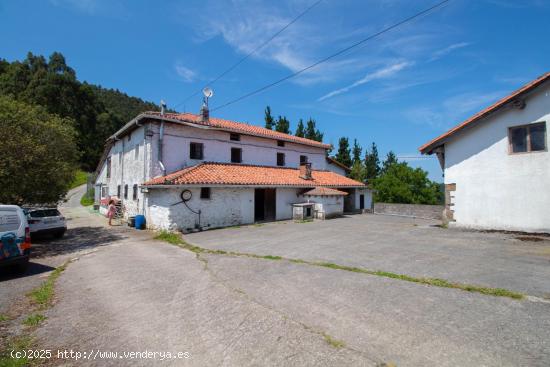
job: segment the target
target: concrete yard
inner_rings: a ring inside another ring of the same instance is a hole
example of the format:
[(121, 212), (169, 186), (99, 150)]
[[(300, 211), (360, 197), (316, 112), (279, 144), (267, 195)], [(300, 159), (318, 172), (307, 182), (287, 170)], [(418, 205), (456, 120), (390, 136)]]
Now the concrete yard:
[(527, 236), (519, 234), (495, 233), (439, 228), (436, 221), (393, 216), (364, 214), (323, 221), (297, 223), (290, 221), (270, 223), (259, 226), (248, 226), (188, 234), (184, 237), (188, 242), (207, 248), (324, 262), (386, 271), (420, 277), (436, 277), (456, 282), (508, 289), (539, 297), (550, 297), (550, 236)]
[[(208, 231), (184, 236), (186, 241), (208, 248), (365, 267), (419, 276), (441, 277), (458, 282), (504, 287), (535, 296), (519, 300), (426, 285), (400, 280), (272, 258), (195, 252), (153, 239), (154, 233), (118, 227), (105, 228), (105, 219), (77, 207), (62, 209), (69, 220), (71, 233), (63, 242), (45, 242), (35, 247), (40, 256), (35, 262), (57, 264), (62, 259), (74, 259), (57, 281), (54, 306), (42, 311), (47, 318), (38, 328), (29, 330), (37, 348), (88, 353), (84, 359), (52, 359), (50, 365), (195, 366), (382, 366), (393, 363), (398, 366), (550, 366), (550, 300), (546, 300), (550, 244), (544, 236), (538, 243), (515, 239), (519, 235), (471, 232), (433, 227), (433, 222), (386, 216), (361, 215), (314, 223), (279, 222), (262, 225)], [(25, 296), (31, 276), (0, 281), (0, 294), (10, 295), (12, 301)], [(186, 359), (121, 358), (121, 353), (144, 352), (188, 352)], [(5, 332), (21, 330), (21, 317), (1, 327)]]

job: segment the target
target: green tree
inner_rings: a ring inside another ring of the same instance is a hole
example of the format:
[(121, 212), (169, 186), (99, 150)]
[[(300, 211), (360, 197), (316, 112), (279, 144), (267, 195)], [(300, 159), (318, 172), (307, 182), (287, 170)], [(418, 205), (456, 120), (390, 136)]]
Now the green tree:
[(104, 148), (105, 139), (116, 131), (125, 123), (141, 112), (157, 110), (156, 105), (126, 95), (118, 91), (104, 89), (98, 86), (80, 82), (76, 77), (76, 72), (69, 66), (61, 53), (55, 52), (47, 60), (42, 56), (38, 56), (28, 53), (26, 59), (21, 62), (17, 61), (10, 63), (4, 60), (0, 60), (0, 95), (6, 95), (28, 104), (44, 106), (48, 113), (71, 119), (74, 123), (76, 131), (77, 146), (80, 153), (80, 166), (86, 170), (93, 170), (97, 165), (100, 156)]
[(347, 137), (341, 137), (339, 140), (339, 144), (338, 151), (335, 157), (334, 156), (335, 160), (343, 164), (349, 168), (352, 164), (351, 153), (349, 145), (349, 141)]
[(279, 116), (277, 120), (275, 125), (275, 129), (276, 131), (288, 134), (291, 134), (290, 127), (290, 123), (286, 116)]
[(267, 106), (265, 110), (265, 118), (264, 116), (265, 124), (265, 128), (272, 130), (275, 124), (274, 123), (274, 119), (271, 114), (271, 111), (270, 106)]
[(440, 204), (443, 198), (440, 188), (440, 184), (432, 181), (427, 178), (428, 173), (420, 168), (413, 169), (405, 162), (398, 162), (389, 166), (387, 170), (377, 178), (371, 181), (373, 189), (375, 190), (375, 201), (381, 202), (394, 203), (427, 204)]
[(78, 156), (75, 140), (76, 134), (71, 119), (63, 118), (48, 113), (44, 107), (32, 106), (19, 102), (8, 96), (0, 96), (0, 158), (0, 202), (7, 204), (34, 204), (55, 203), (64, 197), (70, 184), (74, 178), (77, 166)]
[(389, 151), (386, 157), (386, 158), (382, 164), (382, 168), (381, 171), (382, 173), (387, 172), (390, 166), (398, 162), (397, 158), (394, 152), (393, 151)]
[(350, 175), (348, 176), (353, 179), (360, 182), (365, 182), (366, 180), (366, 174), (365, 167), (361, 161), (360, 159), (359, 161), (355, 161), (352, 165)]
[(305, 138), (317, 141), (322, 142), (323, 136), (324, 134), (319, 131), (316, 127), (316, 121), (311, 118), (310, 117), (306, 124), (305, 134)]
[(352, 150), (352, 159), (354, 164), (357, 162), (361, 162), (361, 157), (362, 149), (356, 139), (354, 139), (354, 144)]
[(380, 164), (377, 147), (373, 141), (370, 151), (366, 151), (365, 159), (366, 177), (369, 181), (378, 177), (380, 173)]
[(300, 137), (305, 137), (305, 131), (303, 121), (304, 120), (300, 119), (297, 126), (296, 133), (295, 131), (295, 136)]

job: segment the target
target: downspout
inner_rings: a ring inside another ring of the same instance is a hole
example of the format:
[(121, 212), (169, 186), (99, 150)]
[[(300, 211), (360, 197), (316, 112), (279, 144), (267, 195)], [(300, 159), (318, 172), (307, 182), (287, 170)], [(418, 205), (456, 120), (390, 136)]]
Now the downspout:
[(164, 165), (162, 161), (163, 161), (163, 147), (164, 125), (164, 114), (166, 105), (164, 101), (161, 100), (161, 121), (159, 133), (158, 148), (158, 162), (160, 167), (162, 171), (162, 175), (165, 176), (166, 174), (166, 170)]

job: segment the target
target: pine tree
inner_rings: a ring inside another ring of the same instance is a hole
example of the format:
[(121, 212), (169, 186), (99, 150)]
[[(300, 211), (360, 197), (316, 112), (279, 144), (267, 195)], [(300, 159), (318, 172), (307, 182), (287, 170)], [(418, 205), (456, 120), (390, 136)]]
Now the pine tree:
[(279, 116), (277, 120), (275, 125), (275, 129), (276, 131), (284, 133), (289, 134), (291, 133), (290, 128), (290, 123), (286, 116)]
[(366, 176), (366, 174), (365, 167), (361, 161), (361, 160), (354, 162), (351, 168), (351, 173), (350, 171), (349, 177), (353, 179), (360, 182), (365, 182)]
[(390, 166), (394, 164), (398, 163), (397, 157), (396, 156), (393, 151), (389, 151), (382, 165), (382, 169), (381, 172), (383, 173), (387, 172)]
[(339, 144), (338, 151), (335, 157), (335, 160), (343, 164), (347, 167), (350, 167), (352, 163), (350, 147), (349, 146), (349, 142), (348, 138), (342, 136), (339, 140)]
[(305, 137), (305, 133), (303, 121), (301, 118), (298, 123), (297, 128), (295, 134), (295, 136), (300, 137)]
[(316, 127), (316, 121), (311, 118), (310, 117), (306, 124), (305, 133), (305, 138), (317, 141), (322, 142), (323, 136), (324, 134), (319, 131)]
[(265, 110), (265, 128), (272, 130), (274, 125), (274, 120), (271, 114), (271, 110), (269, 106), (267, 106)]
[(367, 151), (365, 157), (366, 179), (371, 180), (377, 178), (380, 173), (380, 163), (376, 144), (373, 141), (371, 151)]
[(354, 143), (352, 151), (353, 161), (354, 165), (357, 162), (361, 162), (361, 156), (362, 150), (361, 146), (358, 143), (356, 139), (354, 139)]

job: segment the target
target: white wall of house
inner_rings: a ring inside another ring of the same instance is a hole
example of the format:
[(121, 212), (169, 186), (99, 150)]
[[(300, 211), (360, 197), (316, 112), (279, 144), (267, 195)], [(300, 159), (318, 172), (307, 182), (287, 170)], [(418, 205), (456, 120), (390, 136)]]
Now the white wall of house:
[(343, 196), (309, 196), (307, 195), (302, 197), (307, 201), (316, 203), (315, 206), (315, 210), (319, 211), (323, 211), (325, 218), (329, 218), (337, 216), (342, 215), (344, 211), (344, 200)]
[(300, 199), (297, 194), (299, 190), (295, 188), (276, 188), (276, 220), (284, 220), (292, 218), (292, 204), (300, 202)]
[(347, 176), (348, 172), (346, 170), (339, 166), (333, 163), (331, 163), (328, 161), (326, 161), (326, 170), (328, 170), (336, 173), (343, 176)]
[(529, 231), (550, 231), (550, 155), (549, 151), (517, 154), (509, 154), (508, 127), (546, 121), (547, 145), (550, 141), (550, 84), (536, 89), (527, 99), (525, 108), (501, 110), (477, 126), (461, 132), (445, 144), (445, 184), (456, 183), (456, 190), (452, 195), (455, 224), (466, 227)]
[[(193, 166), (202, 162), (221, 162), (226, 163), (231, 162), (231, 147), (242, 148), (242, 164), (277, 166), (277, 152), (285, 153), (285, 167), (299, 168), (300, 155), (305, 155), (312, 164), (313, 169), (323, 170), (327, 169), (324, 149), (310, 146), (286, 142), (284, 147), (277, 146), (277, 140), (245, 135), (240, 135), (240, 141), (231, 141), (229, 132), (211, 129), (205, 129), (170, 123), (166, 123), (164, 132), (163, 153), (163, 163), (168, 173), (174, 172), (189, 166)], [(200, 160), (190, 159), (190, 142), (204, 143), (204, 159)], [(152, 128), (155, 134), (152, 140), (152, 148), (154, 161), (156, 163), (159, 125), (155, 124)], [(155, 163), (153, 173), (153, 177), (162, 175), (160, 168)]]
[[(254, 188), (247, 188), (211, 187), (211, 199), (200, 199), (200, 188), (188, 188), (192, 193), (192, 198), (186, 204), (195, 211), (201, 210), (201, 226), (205, 228), (213, 228), (254, 223)], [(184, 203), (172, 205), (181, 201), (180, 195), (184, 188), (169, 188), (167, 189), (150, 189), (147, 195), (148, 207), (146, 214), (147, 227), (154, 229), (176, 230), (187, 231), (194, 228), (198, 221), (198, 215), (191, 212)]]

